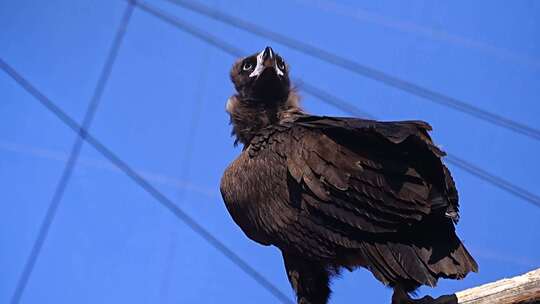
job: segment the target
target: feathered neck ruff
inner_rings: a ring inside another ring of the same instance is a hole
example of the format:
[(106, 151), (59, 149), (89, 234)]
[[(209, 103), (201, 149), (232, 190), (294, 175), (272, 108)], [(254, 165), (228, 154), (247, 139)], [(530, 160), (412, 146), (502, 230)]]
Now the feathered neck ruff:
[(235, 145), (239, 142), (247, 146), (254, 136), (262, 129), (271, 125), (278, 124), (282, 121), (303, 113), (299, 103), (299, 97), (295, 90), (291, 90), (288, 96), (284, 100), (272, 101), (252, 98), (238, 95), (234, 95), (229, 98), (227, 102), (226, 109), (230, 116), (230, 122), (233, 126), (232, 135), (236, 136)]

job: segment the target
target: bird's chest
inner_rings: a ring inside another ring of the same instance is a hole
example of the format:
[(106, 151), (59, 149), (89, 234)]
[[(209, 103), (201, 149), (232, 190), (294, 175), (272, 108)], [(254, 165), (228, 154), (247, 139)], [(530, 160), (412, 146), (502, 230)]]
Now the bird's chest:
[(283, 196), (286, 191), (286, 168), (279, 156), (264, 151), (251, 158), (245, 150), (226, 170), (221, 181), (221, 192), (227, 208), (233, 219), (251, 239), (267, 245), (271, 243), (270, 236), (275, 217), (280, 211), (280, 206), (283, 202)]

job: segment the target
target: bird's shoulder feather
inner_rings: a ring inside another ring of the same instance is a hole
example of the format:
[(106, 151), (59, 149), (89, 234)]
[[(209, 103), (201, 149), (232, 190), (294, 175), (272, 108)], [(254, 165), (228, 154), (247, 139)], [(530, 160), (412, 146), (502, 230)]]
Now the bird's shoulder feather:
[(446, 154), (434, 144), (428, 132), (432, 129), (427, 123), (420, 121), (382, 122), (363, 119), (302, 115), (294, 120), (264, 129), (253, 140), (246, 151), (250, 157), (257, 157), (262, 153), (271, 153), (281, 156), (277, 159), (286, 163), (288, 176), (294, 183), (288, 183), (288, 191), (299, 192), (288, 197), (296, 198), (300, 202), (289, 202), (295, 206), (302, 206), (304, 211), (337, 220), (362, 231), (375, 233), (396, 231), (404, 225), (413, 224), (432, 212), (454, 212), (457, 219), (458, 199), (454, 183), (449, 172), (440, 159)]

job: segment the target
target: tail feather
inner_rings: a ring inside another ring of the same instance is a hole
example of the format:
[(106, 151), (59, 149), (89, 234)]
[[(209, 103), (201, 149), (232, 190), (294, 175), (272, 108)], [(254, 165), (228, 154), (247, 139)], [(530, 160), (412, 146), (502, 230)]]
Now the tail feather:
[(390, 285), (406, 282), (410, 286), (426, 285), (431, 286), (435, 286), (439, 278), (462, 279), (471, 271), (478, 272), (478, 266), (474, 259), (466, 249), (453, 230), (451, 230), (447, 238), (439, 240), (430, 244), (424, 240), (420, 242), (400, 242), (396, 241), (381, 243), (383, 242), (364, 243), (360, 251), (363, 259), (376, 278), (385, 284)]
[(469, 272), (478, 272), (478, 266), (476, 262), (468, 252), (464, 246), (460, 241), (458, 247), (452, 251), (446, 256), (436, 261), (428, 262), (428, 266), (430, 270), (435, 276), (440, 277), (454, 279), (461, 279), (465, 277)]

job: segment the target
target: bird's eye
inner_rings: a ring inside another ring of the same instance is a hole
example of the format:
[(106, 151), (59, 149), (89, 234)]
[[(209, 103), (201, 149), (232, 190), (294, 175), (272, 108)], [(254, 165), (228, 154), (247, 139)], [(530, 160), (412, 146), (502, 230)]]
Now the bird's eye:
[(250, 62), (248, 61), (243, 63), (243, 67), (242, 67), (244, 71), (248, 71), (252, 69), (253, 68), (253, 64)]
[(281, 60), (280, 59), (277, 63), (277, 67), (281, 70), (284, 71), (285, 69), (285, 63)]

